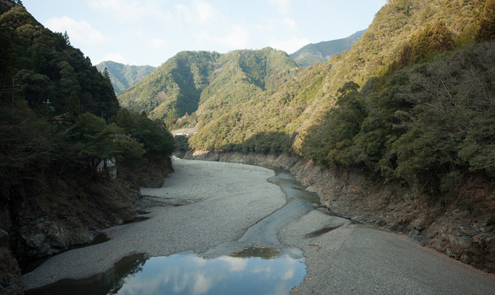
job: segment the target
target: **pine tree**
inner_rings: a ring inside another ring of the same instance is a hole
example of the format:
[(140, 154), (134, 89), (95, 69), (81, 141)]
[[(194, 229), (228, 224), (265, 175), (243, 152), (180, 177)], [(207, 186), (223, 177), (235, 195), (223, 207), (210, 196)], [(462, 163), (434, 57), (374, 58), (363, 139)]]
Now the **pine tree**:
[(83, 107), (81, 106), (80, 101), (76, 93), (73, 91), (68, 99), (66, 103), (65, 110), (68, 114), (69, 115), (69, 119), (72, 120), (80, 116), (84, 111)]
[(110, 76), (108, 70), (108, 69), (109, 68), (105, 67), (103, 72), (103, 76), (105, 79), (106, 80), (109, 82), (111, 81)]
[(65, 41), (67, 46), (68, 46), (72, 45), (70, 43), (70, 41), (67, 31), (65, 31), (63, 36), (64, 40)]

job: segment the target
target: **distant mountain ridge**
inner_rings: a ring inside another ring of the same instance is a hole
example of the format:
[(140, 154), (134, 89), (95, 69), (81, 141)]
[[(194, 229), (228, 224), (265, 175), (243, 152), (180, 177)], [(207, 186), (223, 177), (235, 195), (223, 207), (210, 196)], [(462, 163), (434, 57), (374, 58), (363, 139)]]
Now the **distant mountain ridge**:
[(151, 66), (147, 65), (141, 66), (128, 65), (111, 61), (104, 61), (95, 66), (99, 70), (97, 71), (103, 72), (106, 66), (108, 70), (111, 81), (115, 91), (117, 95), (118, 94), (133, 86), (156, 69), (156, 67)]
[(298, 65), (305, 67), (312, 65), (317, 62), (324, 62), (329, 61), (334, 54), (341, 54), (345, 50), (351, 49), (352, 45), (357, 42), (366, 31), (367, 30), (363, 30), (357, 32), (350, 36), (345, 38), (329, 41), (325, 41), (314, 44), (309, 44), (303, 47), (294, 53), (289, 56), (294, 59)]
[[(118, 98), (122, 106), (131, 109), (146, 112), (150, 118), (164, 120), (168, 126), (183, 127), (178, 119), (187, 114), (191, 116), (192, 112), (208, 113), (226, 106), (232, 106), (248, 100), (264, 91), (270, 90), (275, 91), (287, 80), (286, 74), (298, 66), (285, 52), (269, 48), (265, 48), (261, 50), (238, 50), (223, 54), (201, 51), (202, 52), (187, 51), (181, 52), (164, 63), (158, 69), (131, 88), (120, 94)], [(183, 124), (187, 121), (194, 127), (194, 119), (187, 119)], [(201, 110), (197, 109), (201, 104)]]

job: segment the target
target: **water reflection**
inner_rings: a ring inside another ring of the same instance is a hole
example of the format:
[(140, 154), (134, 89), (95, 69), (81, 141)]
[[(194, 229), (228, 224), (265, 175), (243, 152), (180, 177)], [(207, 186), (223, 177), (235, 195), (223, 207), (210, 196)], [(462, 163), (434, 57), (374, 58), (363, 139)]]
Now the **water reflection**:
[(141, 254), (125, 258), (110, 271), (85, 280), (64, 280), (38, 290), (26, 292), (27, 295), (58, 294), (84, 295), (129, 294), (237, 294), (288, 294), (291, 289), (302, 282), (306, 272), (303, 257), (300, 251), (280, 244), (277, 238), (277, 232), (285, 225), (313, 209), (310, 203), (318, 203), (319, 199), (316, 194), (305, 191), (304, 186), (296, 181), (290, 172), (280, 169), (275, 169), (276, 175), (268, 180), (280, 186), (286, 196), (287, 204), (248, 229), (238, 241), (227, 242), (205, 253), (208, 257), (221, 257), (214, 259), (207, 259), (190, 254), (176, 254), (171, 256), (148, 258)]
[(247, 247), (241, 251), (231, 253), (231, 254), (228, 255), (232, 257), (247, 258), (258, 257), (264, 259), (272, 259), (277, 257), (281, 255), (281, 253), (279, 250), (267, 247), (265, 247), (247, 246), (249, 247)]
[[(142, 255), (129, 258), (120, 262), (116, 269), (125, 270), (125, 273), (112, 271), (110, 274), (100, 275), (90, 279), (79, 281), (73, 281), (65, 280), (39, 290), (26, 292), (26, 294), (117, 294), (123, 295), (140, 294), (187, 294), (191, 295), (214, 294), (288, 294), (291, 289), (301, 283), (306, 272), (303, 258), (295, 259), (274, 249), (267, 248), (247, 247), (246, 249), (214, 259), (207, 259), (191, 254), (177, 254), (166, 257), (154, 257), (148, 259)], [(64, 289), (63, 285), (72, 286), (69, 293)], [(78, 287), (74, 288), (74, 282)]]

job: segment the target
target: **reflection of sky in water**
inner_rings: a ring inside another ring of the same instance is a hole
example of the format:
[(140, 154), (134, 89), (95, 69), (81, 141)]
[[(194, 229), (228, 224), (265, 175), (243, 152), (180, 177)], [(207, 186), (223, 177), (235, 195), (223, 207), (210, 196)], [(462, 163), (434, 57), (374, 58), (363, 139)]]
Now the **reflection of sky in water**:
[[(302, 252), (298, 249), (282, 247), (283, 251), (267, 247), (248, 246), (240, 251), (214, 259), (205, 259), (194, 255), (178, 254), (167, 257), (156, 257), (147, 259), (145, 254), (132, 254), (124, 258), (116, 264), (114, 268), (106, 272), (87, 279), (79, 280), (66, 279), (38, 289), (25, 292), (26, 295), (99, 295), (118, 294), (122, 295), (181, 294), (197, 295), (208, 294), (288, 294), (291, 289), (301, 283), (306, 273)], [(319, 198), (316, 194), (305, 191), (303, 186), (295, 181), (289, 172), (278, 169), (276, 176), (268, 180), (280, 186), (286, 195), (288, 200), (287, 205), (267, 217), (248, 230), (241, 240), (233, 244), (268, 245), (278, 245), (276, 234), (280, 227), (308, 212), (312, 209), (310, 203), (317, 203)]]
[(145, 295), (156, 294), (189, 294), (193, 295), (210, 294), (288, 294), (291, 288), (301, 283), (306, 272), (303, 259), (295, 259), (285, 256), (269, 260), (258, 257), (245, 258), (226, 256), (215, 259), (205, 259), (192, 255), (177, 254), (167, 257), (155, 257), (146, 261), (141, 271), (123, 279), (122, 287), (116, 294), (124, 295), (139, 294)]

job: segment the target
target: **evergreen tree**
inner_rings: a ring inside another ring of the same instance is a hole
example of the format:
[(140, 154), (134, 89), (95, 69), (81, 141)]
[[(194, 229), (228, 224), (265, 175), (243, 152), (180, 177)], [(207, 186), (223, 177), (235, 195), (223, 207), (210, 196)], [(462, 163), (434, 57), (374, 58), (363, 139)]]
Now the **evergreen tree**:
[(110, 76), (108, 70), (108, 69), (106, 66), (103, 72), (103, 76), (105, 79), (106, 80), (109, 82), (111, 82)]
[(65, 108), (65, 110), (68, 114), (70, 119), (72, 120), (78, 117), (82, 114), (84, 110), (80, 103), (79, 99), (76, 93), (73, 91), (67, 101)]
[(63, 37), (65, 42), (67, 46), (68, 46), (72, 45), (70, 43), (70, 41), (67, 31), (65, 31)]

